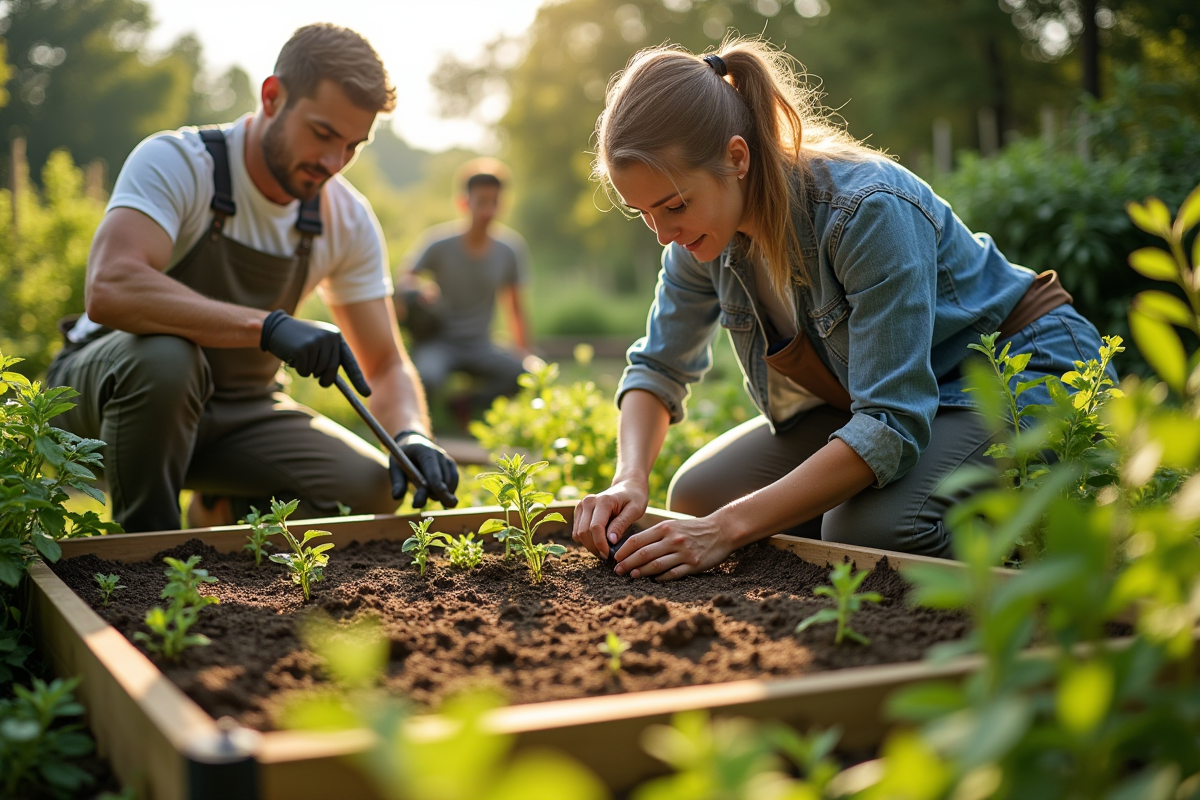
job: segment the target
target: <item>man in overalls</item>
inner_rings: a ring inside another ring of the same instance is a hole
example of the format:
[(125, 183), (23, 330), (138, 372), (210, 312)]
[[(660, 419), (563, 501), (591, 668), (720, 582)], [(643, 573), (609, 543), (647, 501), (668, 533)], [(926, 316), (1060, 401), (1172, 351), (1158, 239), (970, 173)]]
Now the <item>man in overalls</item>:
[[(459, 475), (453, 461), (431, 440), (423, 389), (395, 332), (385, 246), (371, 207), (339, 174), (369, 138), (377, 113), (393, 110), (396, 94), (378, 56), (361, 35), (332, 25), (313, 25), (299, 29), (280, 52), (274, 74), (263, 81), (259, 112), (217, 129), (186, 129), (154, 135), (136, 147), (123, 167), (90, 251), (86, 289), (86, 313), (68, 332), (68, 343), (48, 370), (48, 383), (69, 385), (80, 392), (77, 407), (63, 415), (64, 428), (107, 442), (104, 470), (116, 520), (129, 531), (173, 529), (180, 525), (179, 491), (190, 487), (205, 499), (188, 509), (191, 524), (225, 524), (242, 517), (252, 503), (263, 509), (270, 497), (301, 499), (297, 517), (337, 515), (339, 502), (357, 513), (391, 513), (407, 489), (404, 474), (375, 447), (279, 393), (275, 377), (282, 360), (328, 387), (341, 367), (431, 486), (413, 495), (414, 507), (431, 497), (451, 507)], [(339, 327), (294, 319), (291, 314), (315, 287)]]

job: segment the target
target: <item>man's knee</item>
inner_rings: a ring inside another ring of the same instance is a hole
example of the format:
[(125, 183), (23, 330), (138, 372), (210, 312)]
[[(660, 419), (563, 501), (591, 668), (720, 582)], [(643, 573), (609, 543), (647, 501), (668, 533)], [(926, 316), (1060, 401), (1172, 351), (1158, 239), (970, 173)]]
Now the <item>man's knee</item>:
[(143, 335), (131, 337), (124, 347), (119, 392), (144, 391), (163, 401), (169, 402), (189, 397), (202, 398), (209, 393), (210, 381), (207, 362), (199, 346), (187, 339), (169, 335)]

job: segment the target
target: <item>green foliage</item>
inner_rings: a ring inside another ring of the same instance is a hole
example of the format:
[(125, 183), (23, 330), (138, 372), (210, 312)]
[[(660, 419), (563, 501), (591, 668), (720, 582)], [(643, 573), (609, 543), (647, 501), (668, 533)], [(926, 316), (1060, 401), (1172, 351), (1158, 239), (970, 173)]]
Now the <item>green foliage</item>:
[(864, 602), (879, 603), (883, 598), (877, 592), (858, 593), (857, 591), (871, 570), (854, 571), (853, 565), (848, 562), (843, 562), (834, 567), (830, 574), (831, 586), (820, 586), (814, 589), (814, 594), (827, 597), (835, 601), (837, 607), (822, 609), (801, 621), (794, 630), (797, 635), (812, 625), (837, 622), (834, 643), (840, 645), (846, 636), (864, 646), (870, 643), (868, 638), (849, 628), (849, 618), (859, 611)]
[(12, 698), (0, 699), (0, 796), (7, 798), (30, 797), (43, 792), (53, 797), (70, 798), (94, 781), (90, 775), (70, 761), (93, 752), (93, 743), (81, 724), (65, 721), (82, 715), (85, 711), (72, 694), (79, 682), (78, 678), (66, 680), (56, 679), (49, 683), (34, 678), (31, 687), (15, 685)]
[[(560, 556), (566, 552), (566, 548), (558, 544), (534, 543), (534, 537), (538, 529), (547, 522), (565, 523), (565, 518), (558, 512), (546, 512), (546, 504), (553, 501), (553, 494), (534, 489), (532, 476), (549, 466), (545, 461), (526, 464), (522, 456), (518, 454), (510, 457), (502, 457), (495, 462), (501, 471), (481, 474), (478, 479), (495, 497), (498, 504), (505, 510), (506, 520), (492, 519), (487, 521), (478, 529), (481, 536), (491, 534), (504, 543), (506, 559), (513, 550), (525, 557), (534, 583), (542, 581), (543, 564), (550, 555)], [(509, 525), (509, 510), (517, 512), (519, 526)]]
[(171, 557), (163, 558), (168, 568), (163, 572), (169, 580), (159, 596), (170, 601), (166, 607), (156, 606), (146, 613), (144, 623), (150, 630), (150, 634), (141, 631), (135, 632), (134, 639), (143, 643), (150, 652), (159, 654), (170, 660), (177, 660), (188, 647), (209, 645), (210, 641), (205, 635), (188, 633), (197, 621), (201, 610), (209, 605), (219, 603), (218, 597), (200, 594), (201, 585), (216, 583), (218, 579), (208, 575), (206, 570), (196, 568), (201, 559), (200, 555), (192, 555), (185, 562)]
[(475, 541), (475, 533), (466, 533), (450, 541), (446, 548), (447, 555), (451, 565), (459, 569), (470, 570), (479, 566), (484, 555), (484, 547), (482, 542)]
[(294, 500), (285, 504), (271, 498), (271, 512), (292, 552), (271, 555), (269, 560), (285, 565), (291, 573), (292, 582), (301, 587), (305, 602), (310, 599), (310, 590), (313, 583), (323, 580), (323, 567), (329, 562), (326, 552), (334, 547), (333, 542), (310, 547), (309, 542), (317, 538), (333, 535), (326, 531), (312, 530), (305, 531), (302, 540), (297, 540), (287, 526), (286, 519), (298, 506), (299, 500)]
[(621, 669), (621, 657), (630, 647), (629, 643), (624, 641), (615, 632), (607, 631), (604, 641), (598, 647), (599, 652), (609, 658), (606, 664), (607, 668), (612, 676), (616, 677)]
[[(521, 391), (512, 398), (497, 398), (481, 422), (472, 423), (471, 432), (496, 458), (505, 450), (521, 450), (547, 463), (541, 479), (550, 493), (566, 501), (604, 490), (611, 484), (616, 456), (618, 412), (610, 396), (598, 389), (593, 381), (576, 382), (568, 386), (561, 385), (559, 365), (551, 363), (520, 377)], [(652, 505), (665, 506), (668, 483), (684, 461), (719, 433), (748, 418), (741, 386), (730, 383), (713, 387), (706, 398), (693, 404), (687, 419), (671, 427), (649, 477), (649, 498)]]
[(102, 605), (107, 606), (110, 601), (112, 596), (117, 590), (127, 588), (125, 585), (119, 584), (120, 577), (115, 574), (111, 574), (95, 573), (94, 579), (99, 589), (101, 595)]
[(390, 800), (604, 800), (608, 796), (598, 779), (575, 761), (548, 751), (528, 751), (512, 756), (513, 736), (496, 733), (484, 720), (501, 702), (491, 692), (475, 692), (449, 698), (438, 713), (448, 724), (426, 729), (411, 724), (410, 708), (378, 688), (387, 662), (387, 642), (376, 619), (364, 618), (348, 625), (317, 620), (302, 631), (307, 645), (324, 661), (333, 686), (295, 700), (284, 714), (285, 727), (319, 731), (365, 729), (373, 734), (371, 746), (353, 760), (381, 796)]
[(96, 476), (92, 470), (101, 467), (103, 441), (85, 439), (53, 426), (50, 420), (72, 407), (70, 400), (78, 394), (65, 386), (47, 389), (10, 369), (20, 360), (0, 355), (0, 398), (6, 401), (0, 408), (0, 583), (15, 588), (28, 564), (39, 555), (53, 562), (62, 554), (56, 538), (98, 534), (121, 529), (117, 524), (101, 522), (94, 512), (69, 512), (64, 506), (70, 488), (103, 502), (103, 495), (91, 485)]
[(263, 514), (252, 504), (249, 514), (240, 523), (249, 525), (251, 529), (247, 536), (247, 540), (242, 549), (253, 554), (256, 567), (261, 565), (261, 559), (266, 549), (275, 547), (268, 538), (283, 531), (282, 520), (272, 511)]
[[(83, 172), (76, 167), (67, 151), (57, 150), (49, 155), (41, 172), (41, 192), (19, 178), (16, 192), (0, 190), (0, 244), (0, 284), (5, 299), (0, 300), (0, 350), (22, 354), (27, 359), (21, 370), (33, 377), (42, 374), (63, 341), (55, 325), (59, 317), (83, 310), (86, 263), (92, 237), (104, 213), (103, 197), (87, 195)], [(10, 225), (16, 204), (17, 227)]]
[[(978, 795), (999, 798), (1053, 797), (1058, 798), (1192, 797), (1200, 764), (1200, 739), (1196, 738), (1195, 632), (1200, 612), (1193, 599), (1200, 593), (1200, 477), (1199, 387), (1168, 364), (1158, 383), (1129, 378), (1101, 410), (1120, 481), (1090, 498), (1069, 491), (1089, 465), (1070, 456), (1050, 466), (1038, 486), (1020, 494), (1004, 486), (980, 492), (956, 507), (947, 521), (953, 531), (955, 556), (966, 564), (960, 572), (916, 564), (904, 570), (921, 605), (962, 609), (973, 617), (973, 633), (965, 642), (937, 649), (936, 658), (974, 651), (983, 655), (983, 667), (961, 685), (932, 684), (910, 688), (891, 700), (892, 715), (919, 728), (891, 739), (864, 798), (889, 797), (917, 775), (922, 792), (909, 791), (908, 797), (958, 797), (986, 786)], [(1200, 219), (1200, 194), (1194, 194), (1174, 220), (1156, 200), (1129, 207), (1136, 224), (1160, 233), (1172, 249)], [(1044, 550), (1016, 573), (1005, 577), (992, 569), (1037, 525), (1043, 527)], [(1146, 504), (1141, 493), (1163, 467), (1189, 476), (1177, 493)], [(1160, 276), (1178, 284), (1194, 275), (1195, 261), (1173, 257), (1174, 273)], [(1133, 624), (1134, 634), (1118, 645), (1108, 639), (1113, 624)], [(1194, 308), (1177, 323), (1189, 328), (1200, 319)], [(1159, 347), (1161, 339), (1137, 337), (1139, 347)], [(1032, 656), (1024, 651), (1035, 642), (1045, 647)], [(1180, 404), (1167, 405), (1171, 386)], [(1144, 268), (1146, 255), (1131, 259)]]
[[(778, 798), (782, 800), (819, 800), (838, 770), (830, 757), (840, 735), (838, 731), (814, 732), (805, 736), (781, 724), (759, 723), (745, 718), (718, 718), (712, 721), (704, 710), (674, 714), (671, 725), (657, 725), (646, 728), (641, 742), (647, 752), (673, 769), (675, 774), (651, 780), (634, 789), (632, 800), (756, 800), (760, 798)], [(793, 763), (802, 776), (799, 780), (790, 777), (780, 753)]]
[(449, 535), (441, 532), (430, 533), (429, 528), (434, 518), (425, 518), (417, 522), (408, 522), (414, 534), (404, 541), (402, 547), (402, 552), (410, 552), (414, 555), (412, 563), (418, 565), (420, 575), (424, 574), (430, 547), (445, 548), (450, 546), (452, 541)]
[[(965, 156), (958, 171), (937, 181), (936, 188), (971, 229), (988, 232), (1009, 259), (1036, 271), (1057, 270), (1066, 289), (1074, 295), (1076, 308), (1104, 331), (1127, 338), (1126, 311), (1130, 296), (1152, 284), (1148, 277), (1131, 277), (1125, 266), (1125, 255), (1154, 241), (1123, 212), (1126, 198), (1156, 195), (1173, 206), (1182, 202), (1200, 168), (1200, 109), (1193, 103), (1199, 88), (1148, 80), (1136, 69), (1120, 73), (1112, 99), (1088, 106), (1091, 157), (1079, 158), (1075, 142), (1066, 136), (1053, 141), (1026, 139), (1015, 142), (990, 159)], [(1122, 370), (1147, 371), (1135, 361), (1124, 366)]]

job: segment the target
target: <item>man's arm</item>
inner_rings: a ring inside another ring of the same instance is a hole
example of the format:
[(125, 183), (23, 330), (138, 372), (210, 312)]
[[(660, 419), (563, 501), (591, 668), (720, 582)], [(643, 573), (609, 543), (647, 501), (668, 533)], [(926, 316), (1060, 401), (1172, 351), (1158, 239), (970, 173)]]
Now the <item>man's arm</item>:
[(99, 324), (136, 334), (169, 334), (188, 339), (201, 346), (223, 348), (258, 347), (266, 312), (207, 298), (164, 274), (172, 251), (172, 242), (166, 231), (146, 214), (130, 208), (117, 207), (106, 214), (95, 235), (88, 260), (85, 290), (85, 305), (88, 317)]
[(530, 352), (529, 329), (528, 324), (520, 294), (520, 284), (512, 284), (500, 290), (504, 305), (507, 306), (510, 331), (515, 347), (523, 354)]
[(335, 322), (357, 359), (372, 390), (369, 401), (371, 410), (384, 428), (394, 434), (404, 430), (416, 430), (429, 437), (431, 432), (423, 386), (400, 340), (392, 306), (385, 298), (346, 305), (331, 305), (330, 309)]

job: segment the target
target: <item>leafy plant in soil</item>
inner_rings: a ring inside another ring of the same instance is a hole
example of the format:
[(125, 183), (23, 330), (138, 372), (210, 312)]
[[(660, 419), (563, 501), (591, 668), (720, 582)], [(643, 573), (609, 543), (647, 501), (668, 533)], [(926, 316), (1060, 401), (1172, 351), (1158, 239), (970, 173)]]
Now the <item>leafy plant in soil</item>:
[(414, 555), (412, 563), (418, 565), (420, 575), (424, 574), (431, 548), (447, 548), (452, 543), (448, 534), (438, 532), (430, 533), (429, 528), (434, 518), (425, 518), (416, 523), (408, 522), (414, 533), (402, 543), (402, 552), (410, 552)]
[(608, 657), (606, 664), (610, 674), (614, 677), (621, 671), (621, 657), (631, 646), (615, 633), (609, 630), (606, 634), (605, 641), (598, 646), (599, 651)]
[(482, 542), (475, 541), (475, 533), (468, 533), (459, 536), (450, 542), (446, 549), (447, 555), (452, 566), (461, 569), (470, 570), (479, 566), (484, 555), (484, 547)]
[[(277, 514), (272, 511), (265, 513), (260, 512), (256, 507), (252, 506), (250, 512), (241, 522), (249, 525), (251, 529), (246, 542), (243, 546), (243, 550), (251, 552), (255, 559), (255, 566), (261, 566), (261, 559), (266, 549), (275, 547), (268, 538), (282, 532), (282, 525)], [(298, 500), (283, 506), (286, 510), (290, 505), (292, 511), (298, 504)]]
[(836, 622), (835, 644), (841, 644), (845, 636), (863, 645), (869, 644), (869, 639), (849, 627), (849, 618), (860, 610), (863, 602), (879, 603), (883, 598), (876, 592), (856, 593), (871, 570), (853, 571), (853, 566), (848, 562), (843, 562), (834, 567), (830, 575), (832, 586), (820, 586), (814, 589), (814, 594), (829, 597), (835, 601), (837, 607), (822, 609), (803, 620), (796, 626), (795, 633), (799, 634), (812, 625)]
[[(559, 512), (546, 513), (546, 504), (553, 500), (553, 495), (534, 489), (532, 476), (549, 466), (545, 461), (526, 464), (522, 456), (518, 454), (510, 457), (502, 457), (496, 462), (500, 472), (485, 473), (479, 476), (506, 512), (506, 520), (493, 519), (486, 521), (479, 531), (480, 535), (493, 534), (505, 543), (507, 556), (510, 546), (526, 558), (534, 582), (541, 582), (544, 562), (550, 555), (559, 556), (566, 552), (566, 548), (558, 544), (535, 543), (534, 537), (538, 529), (547, 522), (566, 522)], [(509, 525), (508, 514), (510, 508), (517, 512), (519, 526)]]
[(34, 677), (31, 687), (14, 685), (12, 698), (0, 699), (0, 796), (7, 798), (29, 797), (39, 791), (46, 791), (57, 797), (70, 797), (94, 780), (88, 773), (69, 761), (92, 753), (93, 743), (80, 724), (63, 722), (82, 715), (84, 710), (71, 694), (79, 682), (78, 678), (56, 679), (48, 683)]
[(271, 512), (280, 527), (280, 532), (293, 552), (271, 555), (271, 561), (285, 565), (291, 573), (292, 582), (301, 587), (305, 602), (310, 599), (311, 584), (323, 580), (323, 567), (329, 562), (326, 552), (334, 547), (333, 542), (310, 547), (309, 542), (317, 538), (331, 535), (328, 531), (310, 530), (306, 531), (301, 540), (297, 540), (287, 527), (286, 519), (298, 507), (298, 500), (283, 504), (272, 498), (271, 503)]
[(135, 639), (144, 643), (148, 650), (171, 660), (177, 660), (187, 647), (210, 645), (209, 637), (199, 634), (189, 634), (190, 629), (197, 622), (200, 611), (207, 606), (219, 602), (218, 597), (200, 594), (200, 585), (217, 583), (217, 578), (208, 575), (207, 571), (196, 567), (200, 560), (200, 555), (192, 555), (185, 561), (169, 557), (163, 560), (168, 566), (164, 573), (169, 581), (162, 591), (161, 598), (171, 600), (166, 608), (156, 606), (147, 612), (143, 623), (151, 630), (150, 634), (139, 631), (134, 634)]
[(119, 584), (120, 577), (115, 574), (111, 574), (95, 573), (94, 578), (100, 591), (101, 597), (102, 605), (107, 606), (110, 601), (112, 596), (117, 590), (127, 588), (126, 586)]

